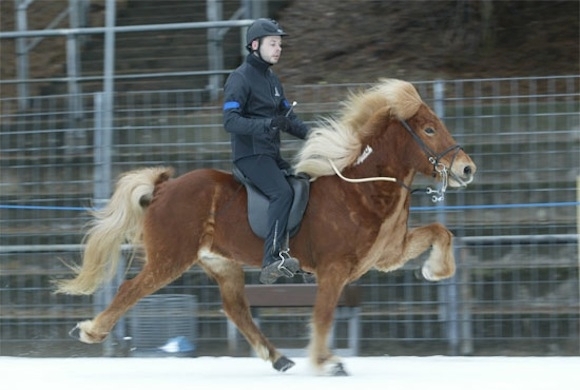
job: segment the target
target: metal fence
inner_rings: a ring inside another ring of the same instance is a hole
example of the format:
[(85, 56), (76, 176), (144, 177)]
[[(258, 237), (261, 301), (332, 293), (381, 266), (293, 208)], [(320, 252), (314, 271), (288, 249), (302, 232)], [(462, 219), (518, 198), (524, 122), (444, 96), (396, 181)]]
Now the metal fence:
[[(415, 280), (412, 272), (420, 258), (401, 270), (386, 274), (371, 271), (358, 282), (362, 290), (360, 354), (578, 355), (580, 351), (579, 257), (578, 238), (580, 143), (580, 75), (558, 77), (429, 81), (415, 82), (422, 96), (444, 120), (460, 144), (479, 165), (475, 182), (466, 191), (448, 192), (445, 205), (434, 206), (426, 195), (413, 195), (410, 226), (441, 220), (455, 233), (458, 273), (452, 280), (435, 284)], [(132, 314), (126, 316), (106, 345), (85, 345), (71, 339), (66, 332), (78, 321), (92, 317), (108, 302), (113, 291), (107, 288), (94, 297), (55, 296), (51, 291), (51, 280), (70, 274), (64, 263), (79, 261), (83, 225), (89, 220), (86, 210), (107, 199), (101, 188), (110, 188), (117, 174), (135, 168), (160, 164), (173, 166), (178, 175), (199, 167), (230, 168), (229, 138), (223, 129), (220, 104), (195, 100), (203, 91), (188, 89), (116, 93), (112, 131), (108, 141), (103, 137), (101, 93), (81, 94), (82, 119), (71, 128), (68, 95), (32, 97), (30, 109), (23, 111), (6, 109), (19, 103), (15, 97), (2, 100), (0, 176), (0, 354), (24, 356), (80, 356), (131, 355)], [(227, 325), (216, 284), (196, 267), (158, 294), (196, 296), (196, 353), (206, 355), (229, 354)], [(366, 85), (307, 85), (286, 87), (289, 99), (298, 100), (297, 113), (309, 123), (336, 111), (348, 92)], [(279, 311), (261, 316), (262, 328), (277, 346), (306, 346), (309, 311)], [(288, 137), (283, 144), (284, 154), (291, 158), (301, 143)], [(337, 346), (347, 341), (347, 327), (339, 322), (336, 329)], [(247, 269), (247, 283), (257, 283), (257, 270)], [(415, 185), (427, 183), (420, 178)]]

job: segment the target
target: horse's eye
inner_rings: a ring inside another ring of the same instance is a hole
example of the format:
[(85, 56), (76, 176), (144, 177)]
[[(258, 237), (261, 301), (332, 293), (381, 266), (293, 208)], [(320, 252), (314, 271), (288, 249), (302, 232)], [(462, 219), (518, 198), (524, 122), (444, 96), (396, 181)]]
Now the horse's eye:
[(427, 134), (431, 135), (435, 134), (435, 130), (433, 128), (429, 127), (424, 130)]

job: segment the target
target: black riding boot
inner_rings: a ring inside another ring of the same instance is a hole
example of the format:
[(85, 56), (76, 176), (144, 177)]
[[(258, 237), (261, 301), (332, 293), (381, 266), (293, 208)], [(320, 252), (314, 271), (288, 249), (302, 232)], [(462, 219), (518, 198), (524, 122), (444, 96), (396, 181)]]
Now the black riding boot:
[[(283, 277), (292, 278), (296, 272), (301, 268), (298, 260), (290, 256), (289, 249), (282, 250), (281, 247), (288, 248), (288, 236), (284, 232), (285, 240), (284, 244), (279, 242), (279, 237), (276, 233), (271, 237), (266, 237), (265, 252), (263, 261), (261, 274), (259, 279), (262, 284), (273, 284), (278, 278)], [(277, 224), (275, 230), (277, 232)]]
[(271, 257), (271, 262), (265, 265), (263, 265), (259, 279), (262, 284), (273, 284), (278, 278), (283, 277), (292, 278), (296, 272), (300, 270), (300, 265), (297, 259), (290, 256), (287, 250), (280, 251), (277, 258)]

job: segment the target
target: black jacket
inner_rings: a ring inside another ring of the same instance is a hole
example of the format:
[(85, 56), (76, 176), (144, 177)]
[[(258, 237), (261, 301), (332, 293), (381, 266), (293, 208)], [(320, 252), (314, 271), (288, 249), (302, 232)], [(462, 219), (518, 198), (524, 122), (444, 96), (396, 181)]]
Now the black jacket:
[[(231, 134), (233, 161), (249, 156), (260, 155), (269, 155), (280, 161), (280, 134), (270, 129), (271, 120), (278, 115), (285, 115), (290, 107), (285, 97), (282, 85), (278, 78), (270, 68), (269, 64), (253, 54), (249, 54), (245, 62), (229, 75), (224, 88), (224, 129)], [(288, 133), (302, 139), (306, 139), (308, 128), (292, 111), (288, 116), (291, 122)]]

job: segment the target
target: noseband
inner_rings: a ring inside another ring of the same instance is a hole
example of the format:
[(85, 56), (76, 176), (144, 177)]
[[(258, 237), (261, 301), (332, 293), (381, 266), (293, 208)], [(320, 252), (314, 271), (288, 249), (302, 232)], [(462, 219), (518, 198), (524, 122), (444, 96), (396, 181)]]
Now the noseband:
[[(433, 176), (440, 175), (441, 179), (440, 183), (437, 189), (432, 189), (431, 187), (427, 187), (426, 192), (428, 194), (432, 194), (432, 201), (435, 203), (444, 200), (444, 196), (448, 183), (448, 174), (455, 175), (450, 170), (454, 162), (457, 155), (462, 148), (457, 144), (450, 147), (438, 154), (428, 147), (425, 143), (409, 125), (404, 119), (400, 121), (407, 131), (409, 132), (420, 147), (427, 156), (429, 161), (433, 166)], [(442, 163), (439, 161), (449, 153), (453, 153), (449, 169)]]

